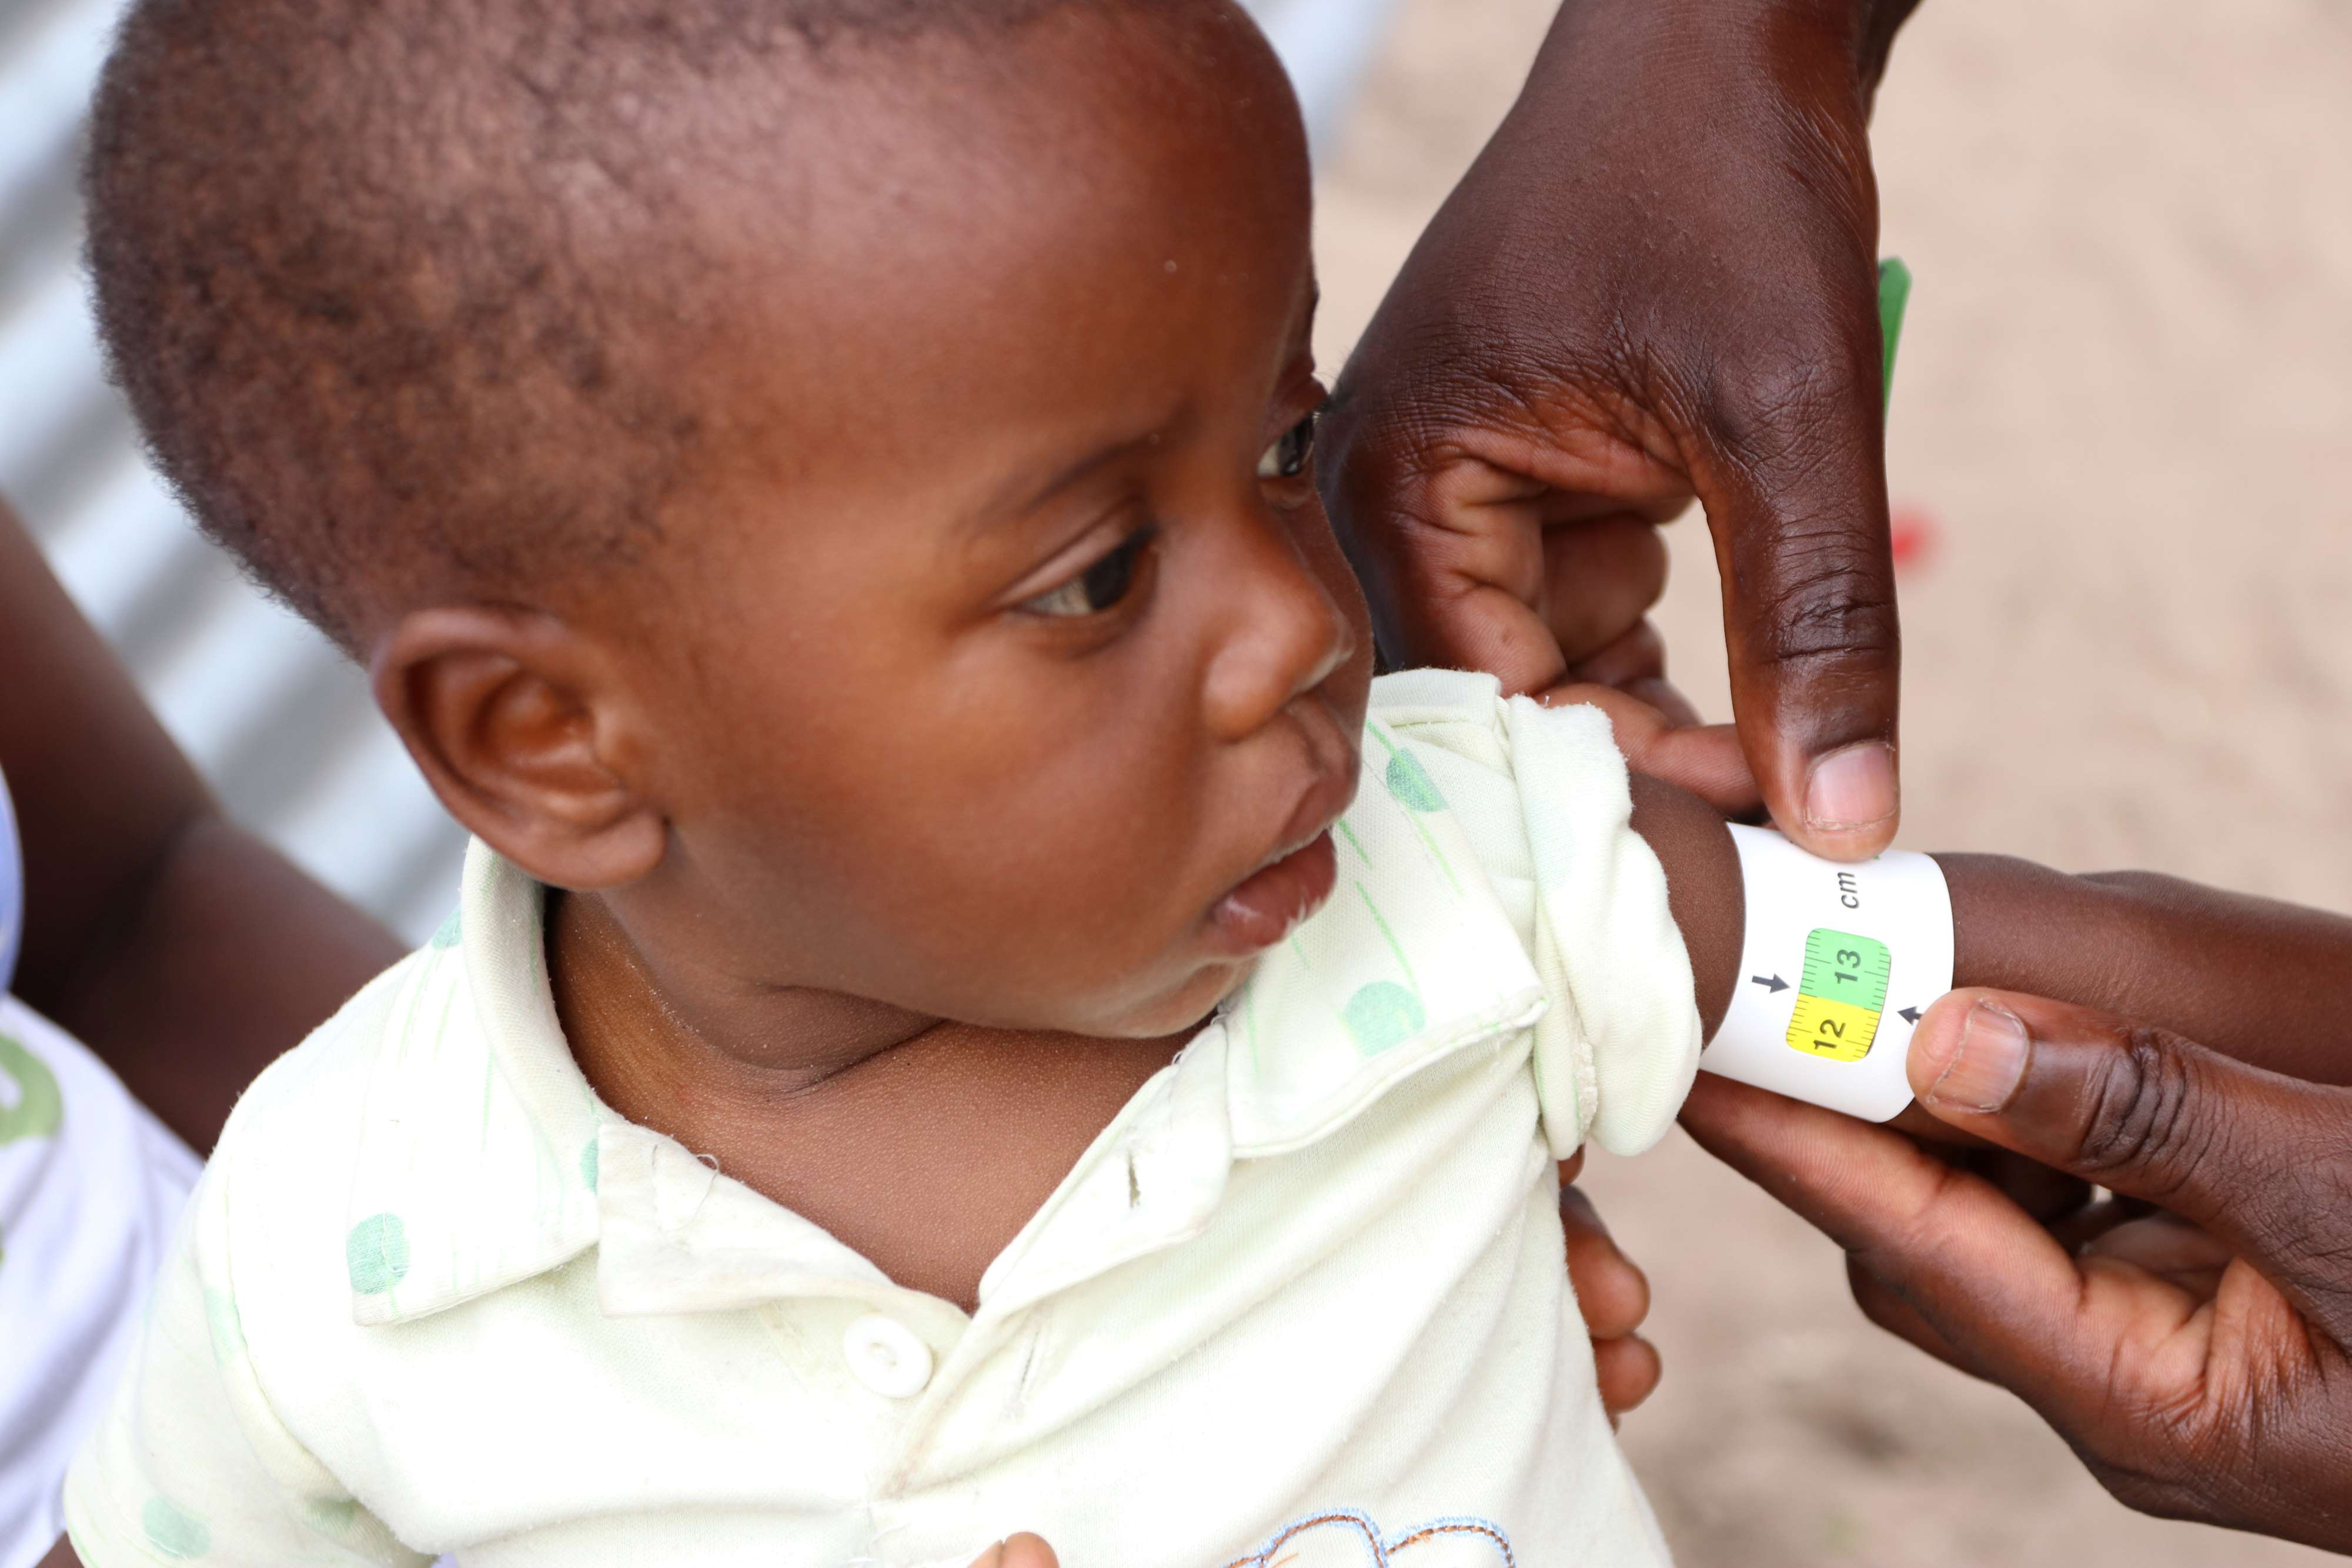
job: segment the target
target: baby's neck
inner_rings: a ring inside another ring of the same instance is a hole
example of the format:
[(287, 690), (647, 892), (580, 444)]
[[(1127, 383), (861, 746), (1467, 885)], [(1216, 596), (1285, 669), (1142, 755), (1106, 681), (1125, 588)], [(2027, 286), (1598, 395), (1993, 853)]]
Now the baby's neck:
[(924, 1017), (882, 1003), (822, 990), (686, 984), (692, 997), (656, 986), (599, 899), (551, 894), (545, 942), (558, 1015), (574, 1058), (601, 1098), (617, 1113), (718, 1160), (721, 1171), (823, 1227), (903, 1284), (972, 1308), (982, 1274), (1140, 1086), (1175, 1057), (1185, 1037), (1143, 1041), (988, 1029)]

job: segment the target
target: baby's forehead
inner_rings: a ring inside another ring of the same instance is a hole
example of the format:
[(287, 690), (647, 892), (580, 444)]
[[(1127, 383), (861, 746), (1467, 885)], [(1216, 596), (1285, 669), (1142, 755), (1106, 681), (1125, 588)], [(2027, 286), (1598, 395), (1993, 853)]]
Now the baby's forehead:
[(981, 49), (951, 37), (910, 46), (886, 68), (806, 69), (787, 83), (756, 77), (740, 83), (736, 100), (708, 104), (715, 132), (674, 166), (706, 219), (775, 262), (854, 266), (866, 287), (884, 290), (917, 263), (1041, 251), (1056, 244), (1147, 239), (1211, 225), (1268, 227), (1307, 208), (1303, 133), (1281, 69), (1245, 18), (1214, 4), (1184, 6), (1068, 6)]
[(690, 373), (730, 379), (718, 400), (764, 427), (862, 441), (885, 414), (899, 418), (912, 442), (1050, 402), (1058, 389), (1097, 401), (1150, 382), (1150, 368), (1221, 334), (1250, 336), (1268, 357), (1284, 351), (1285, 319), (1268, 325), (1267, 298), (1301, 312), (1311, 307), (1308, 179), (1303, 136), (1277, 66), (1253, 33), (1234, 40), (1234, 58), (1206, 69), (1202, 47), (1076, 13), (1069, 33), (1033, 39), (1017, 75), (971, 66), (986, 78), (924, 113), (908, 113), (905, 82), (845, 78), (825, 83), (805, 114), (802, 160), (772, 173), (735, 161), (698, 181), (695, 246), (714, 263), (699, 270)]

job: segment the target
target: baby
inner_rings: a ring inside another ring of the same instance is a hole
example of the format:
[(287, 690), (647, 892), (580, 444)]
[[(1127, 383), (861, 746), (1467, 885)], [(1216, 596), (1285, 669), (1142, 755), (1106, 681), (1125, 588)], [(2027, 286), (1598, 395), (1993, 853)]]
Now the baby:
[[(1731, 838), (1703, 804), (1627, 773), (1596, 710), (1504, 699), (1486, 677), (1420, 671), (1373, 681), (1363, 604), (1316, 499), (1307, 161), (1286, 80), (1246, 18), (1217, 0), (149, 0), (133, 8), (102, 89), (91, 155), (92, 263), (112, 355), (156, 453), (206, 527), (370, 667), (377, 698), (445, 803), (476, 833), (457, 915), (247, 1093), (201, 1185), (124, 1388), (68, 1484), (72, 1543), (86, 1563), (818, 1564), (962, 1563), (1013, 1528), (1042, 1530), (1072, 1564), (1657, 1563), (1666, 1552), (1612, 1436), (1560, 1261), (1556, 1165), (1587, 1141), (1635, 1151), (1667, 1127), (1734, 982), (1743, 920)], [(1958, 857), (1948, 861), (1962, 978), (2093, 991), (2116, 890)], [(2030, 954), (2005, 936), (2025, 904), (2049, 913)]]

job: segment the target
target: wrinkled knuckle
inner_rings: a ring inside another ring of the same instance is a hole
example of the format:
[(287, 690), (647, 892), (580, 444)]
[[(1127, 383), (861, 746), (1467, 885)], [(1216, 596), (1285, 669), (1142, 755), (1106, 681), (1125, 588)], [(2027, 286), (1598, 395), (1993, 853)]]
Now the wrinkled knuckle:
[(2134, 1025), (2124, 1030), (2090, 1087), (2078, 1148), (2079, 1173), (2095, 1180), (2117, 1172), (2132, 1171), (2134, 1194), (2162, 1205), (2180, 1187), (2205, 1155), (2213, 1134), (2195, 1113), (2194, 1074), (2172, 1038), (2156, 1028)]
[(1894, 673), (1899, 654), (1899, 621), (1891, 585), (1878, 563), (1860, 556), (1853, 540), (1841, 530), (1832, 538), (1801, 531), (1783, 535), (1778, 545), (1780, 558), (1773, 583), (1763, 602), (1766, 645), (1759, 651), (1789, 678), (1831, 681), (1869, 679)]

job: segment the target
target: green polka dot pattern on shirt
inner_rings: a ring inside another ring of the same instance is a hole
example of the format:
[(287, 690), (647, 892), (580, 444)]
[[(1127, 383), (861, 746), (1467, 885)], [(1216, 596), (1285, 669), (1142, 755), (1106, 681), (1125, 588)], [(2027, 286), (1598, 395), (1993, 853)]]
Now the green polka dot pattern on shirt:
[(1445, 807), (1444, 797), (1420, 760), (1410, 753), (1400, 749), (1392, 753), (1385, 772), (1386, 786), (1392, 796), (1414, 812), (1427, 813), (1441, 810)]
[(331, 1536), (341, 1537), (350, 1534), (358, 1517), (359, 1506), (356, 1500), (346, 1498), (309, 1500), (304, 1506), (304, 1515), (312, 1528)]
[(1365, 1055), (1375, 1055), (1393, 1048), (1422, 1030), (1426, 1019), (1421, 999), (1409, 988), (1391, 981), (1375, 981), (1360, 988), (1349, 999), (1342, 1015), (1358, 1047)]
[(0, 1145), (24, 1139), (54, 1136), (62, 1124), (62, 1100), (58, 1083), (48, 1067), (14, 1038), (0, 1033), (0, 1074), (12, 1079), (16, 1088), (12, 1103), (0, 1099)]
[(461, 911), (453, 910), (433, 934), (429, 941), (430, 947), (436, 950), (446, 950), (456, 946), (459, 944), (462, 936)]
[(208, 1529), (203, 1522), (161, 1496), (150, 1499), (142, 1512), (142, 1523), (148, 1543), (161, 1555), (173, 1561), (186, 1561), (203, 1557), (211, 1545)]
[(361, 1294), (381, 1294), (394, 1288), (409, 1270), (410, 1251), (404, 1223), (397, 1215), (386, 1212), (369, 1217), (355, 1224), (347, 1237), (346, 1256), (352, 1288)]
[(600, 1177), (600, 1145), (598, 1137), (593, 1136), (583, 1145), (579, 1156), (579, 1170), (585, 1186), (592, 1191), (597, 1190)]

